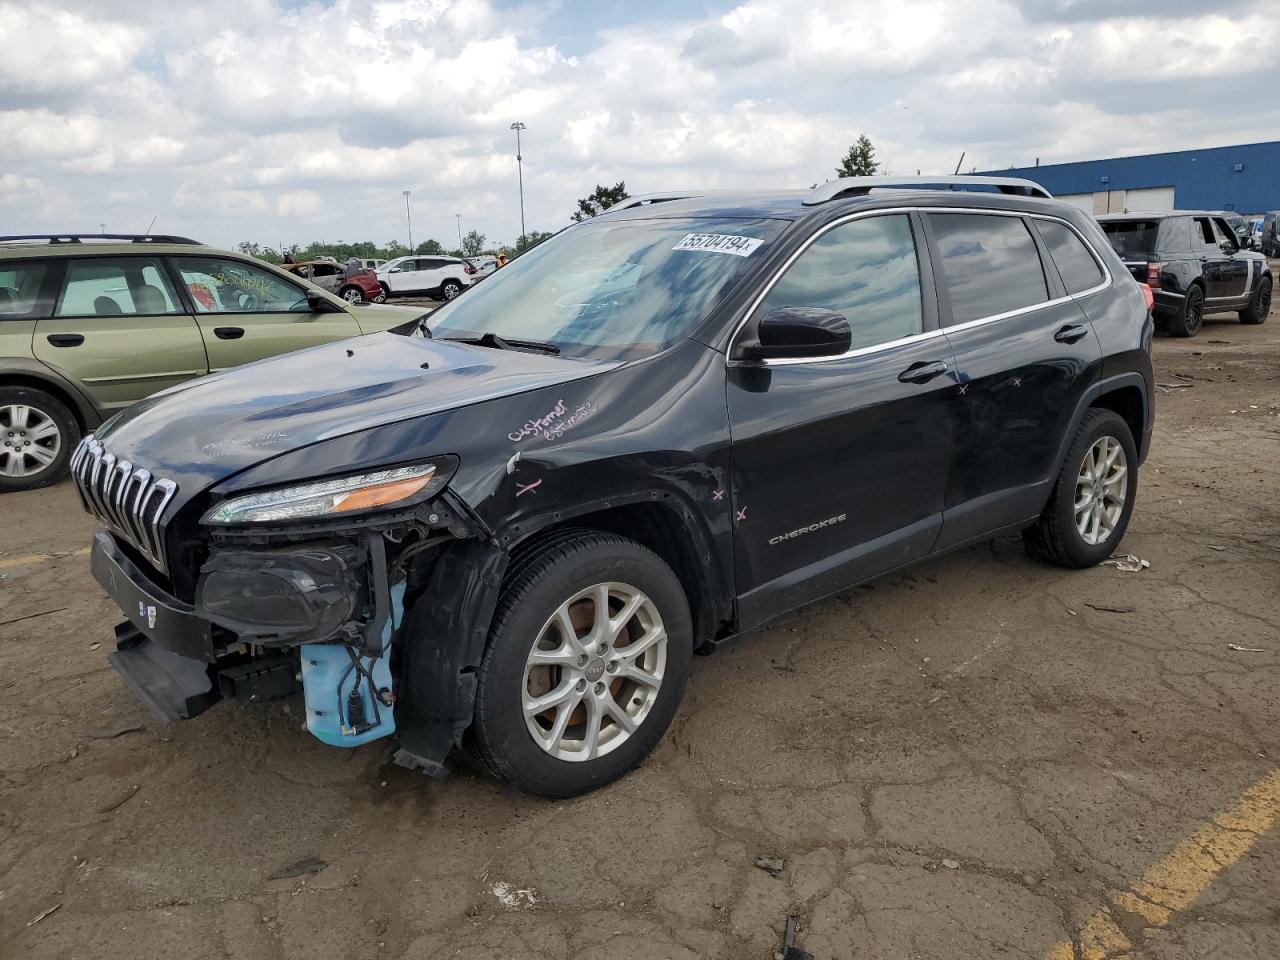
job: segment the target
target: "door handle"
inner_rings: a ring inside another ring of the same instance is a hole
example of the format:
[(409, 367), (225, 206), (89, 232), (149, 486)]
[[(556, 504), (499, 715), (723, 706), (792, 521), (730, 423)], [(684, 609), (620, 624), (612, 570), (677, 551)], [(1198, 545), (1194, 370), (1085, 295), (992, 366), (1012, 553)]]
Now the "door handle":
[(920, 361), (912, 364), (898, 375), (898, 381), (905, 383), (916, 383), (923, 384), (945, 373), (948, 368), (947, 363), (940, 361)]
[(244, 329), (239, 327), (215, 327), (214, 332), (216, 337), (225, 340), (233, 340), (241, 338), (244, 334)]
[(1075, 324), (1069, 324), (1058, 329), (1054, 335), (1054, 339), (1058, 342), (1062, 343), (1071, 344), (1080, 340), (1086, 336), (1088, 332), (1087, 328), (1081, 325)]
[(82, 345), (85, 339), (83, 335), (77, 334), (67, 334), (51, 334), (47, 335), (48, 342), (54, 346), (59, 347), (72, 347)]

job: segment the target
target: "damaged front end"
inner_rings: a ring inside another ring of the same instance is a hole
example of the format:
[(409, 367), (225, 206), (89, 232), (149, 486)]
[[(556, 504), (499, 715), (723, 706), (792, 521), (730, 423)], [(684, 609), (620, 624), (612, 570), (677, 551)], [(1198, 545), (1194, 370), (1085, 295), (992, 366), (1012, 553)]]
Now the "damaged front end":
[[(207, 504), (197, 524), (177, 528), (168, 545), (195, 575), (185, 603), (175, 585), (131, 543), (129, 526), (109, 522), (116, 514), (100, 515), (91, 496), (85, 503), (109, 525), (94, 536), (93, 573), (130, 618), (117, 629), (117, 649), (108, 659), (151, 710), (167, 720), (193, 717), (221, 699), (260, 702), (294, 694), (300, 685), (306, 702), (306, 728), (320, 740), (334, 746), (355, 746), (396, 733), (402, 666), (413, 655), (402, 650), (406, 605), (421, 597), (442, 556), (461, 542), (486, 542), (482, 525), (445, 489), (457, 459), (441, 457), (434, 462), (228, 497)], [(409, 750), (408, 759), (429, 770), (439, 769), (445, 753), (434, 749), (429, 756)], [(412, 712), (420, 728), (426, 712), (419, 705)], [(448, 638), (436, 635), (423, 642), (438, 643)]]

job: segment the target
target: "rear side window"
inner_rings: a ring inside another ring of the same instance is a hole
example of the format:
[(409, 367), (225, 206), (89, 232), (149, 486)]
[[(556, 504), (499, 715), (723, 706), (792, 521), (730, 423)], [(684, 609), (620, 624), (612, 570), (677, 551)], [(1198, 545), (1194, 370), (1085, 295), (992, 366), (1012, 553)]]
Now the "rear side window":
[(855, 220), (825, 232), (805, 251), (767, 295), (756, 314), (760, 318), (773, 309), (784, 306), (821, 307), (845, 315), (852, 329), (851, 349), (867, 348), (922, 332), (921, 294), (916, 250), (908, 217), (901, 215), (886, 215)]
[(944, 284), (950, 298), (953, 325), (1029, 307), (1048, 300), (1048, 291), (1038, 249), (1022, 218), (979, 214), (930, 214), (929, 218), (940, 256)]
[(50, 316), (52, 304), (51, 299), (41, 299), (40, 294), (49, 270), (49, 264), (44, 261), (11, 261), (0, 266), (0, 320), (42, 318)]
[(1194, 220), (1195, 226), (1193, 230), (1193, 245), (1203, 248), (1216, 247), (1218, 242), (1215, 238), (1212, 222), (1209, 218), (1199, 217)]
[(1075, 294), (1099, 285), (1104, 280), (1104, 274), (1097, 261), (1077, 234), (1063, 223), (1036, 219), (1035, 225), (1051, 255), (1068, 293)]
[(55, 315), (61, 317), (140, 315), (161, 315), (179, 312), (177, 298), (157, 259), (128, 256), (124, 258), (98, 258), (74, 260), (69, 263)]

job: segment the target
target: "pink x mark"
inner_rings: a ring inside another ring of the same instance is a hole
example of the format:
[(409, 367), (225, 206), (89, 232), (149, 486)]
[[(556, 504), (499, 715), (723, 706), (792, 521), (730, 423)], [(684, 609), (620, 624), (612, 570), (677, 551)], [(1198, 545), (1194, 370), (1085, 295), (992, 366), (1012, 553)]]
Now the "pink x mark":
[(724, 498), (725, 492), (722, 488), (714, 491), (712, 496), (714, 501), (720, 501)]
[(533, 492), (543, 483), (543, 479), (539, 479), (531, 483), (523, 485), (517, 483), (517, 487), (516, 498), (526, 493)]
[(744, 521), (746, 518), (746, 508), (744, 507), (736, 512), (736, 521)]

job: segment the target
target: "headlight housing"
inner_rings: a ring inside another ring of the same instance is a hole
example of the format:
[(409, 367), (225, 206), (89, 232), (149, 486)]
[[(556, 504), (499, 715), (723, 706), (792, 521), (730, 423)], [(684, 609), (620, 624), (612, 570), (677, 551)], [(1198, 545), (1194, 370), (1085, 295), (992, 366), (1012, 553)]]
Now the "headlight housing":
[(206, 512), (200, 522), (212, 525), (229, 525), (325, 519), (423, 499), (442, 489), (452, 473), (451, 464), (434, 461), (367, 472), (340, 478), (314, 481), (228, 498)]

